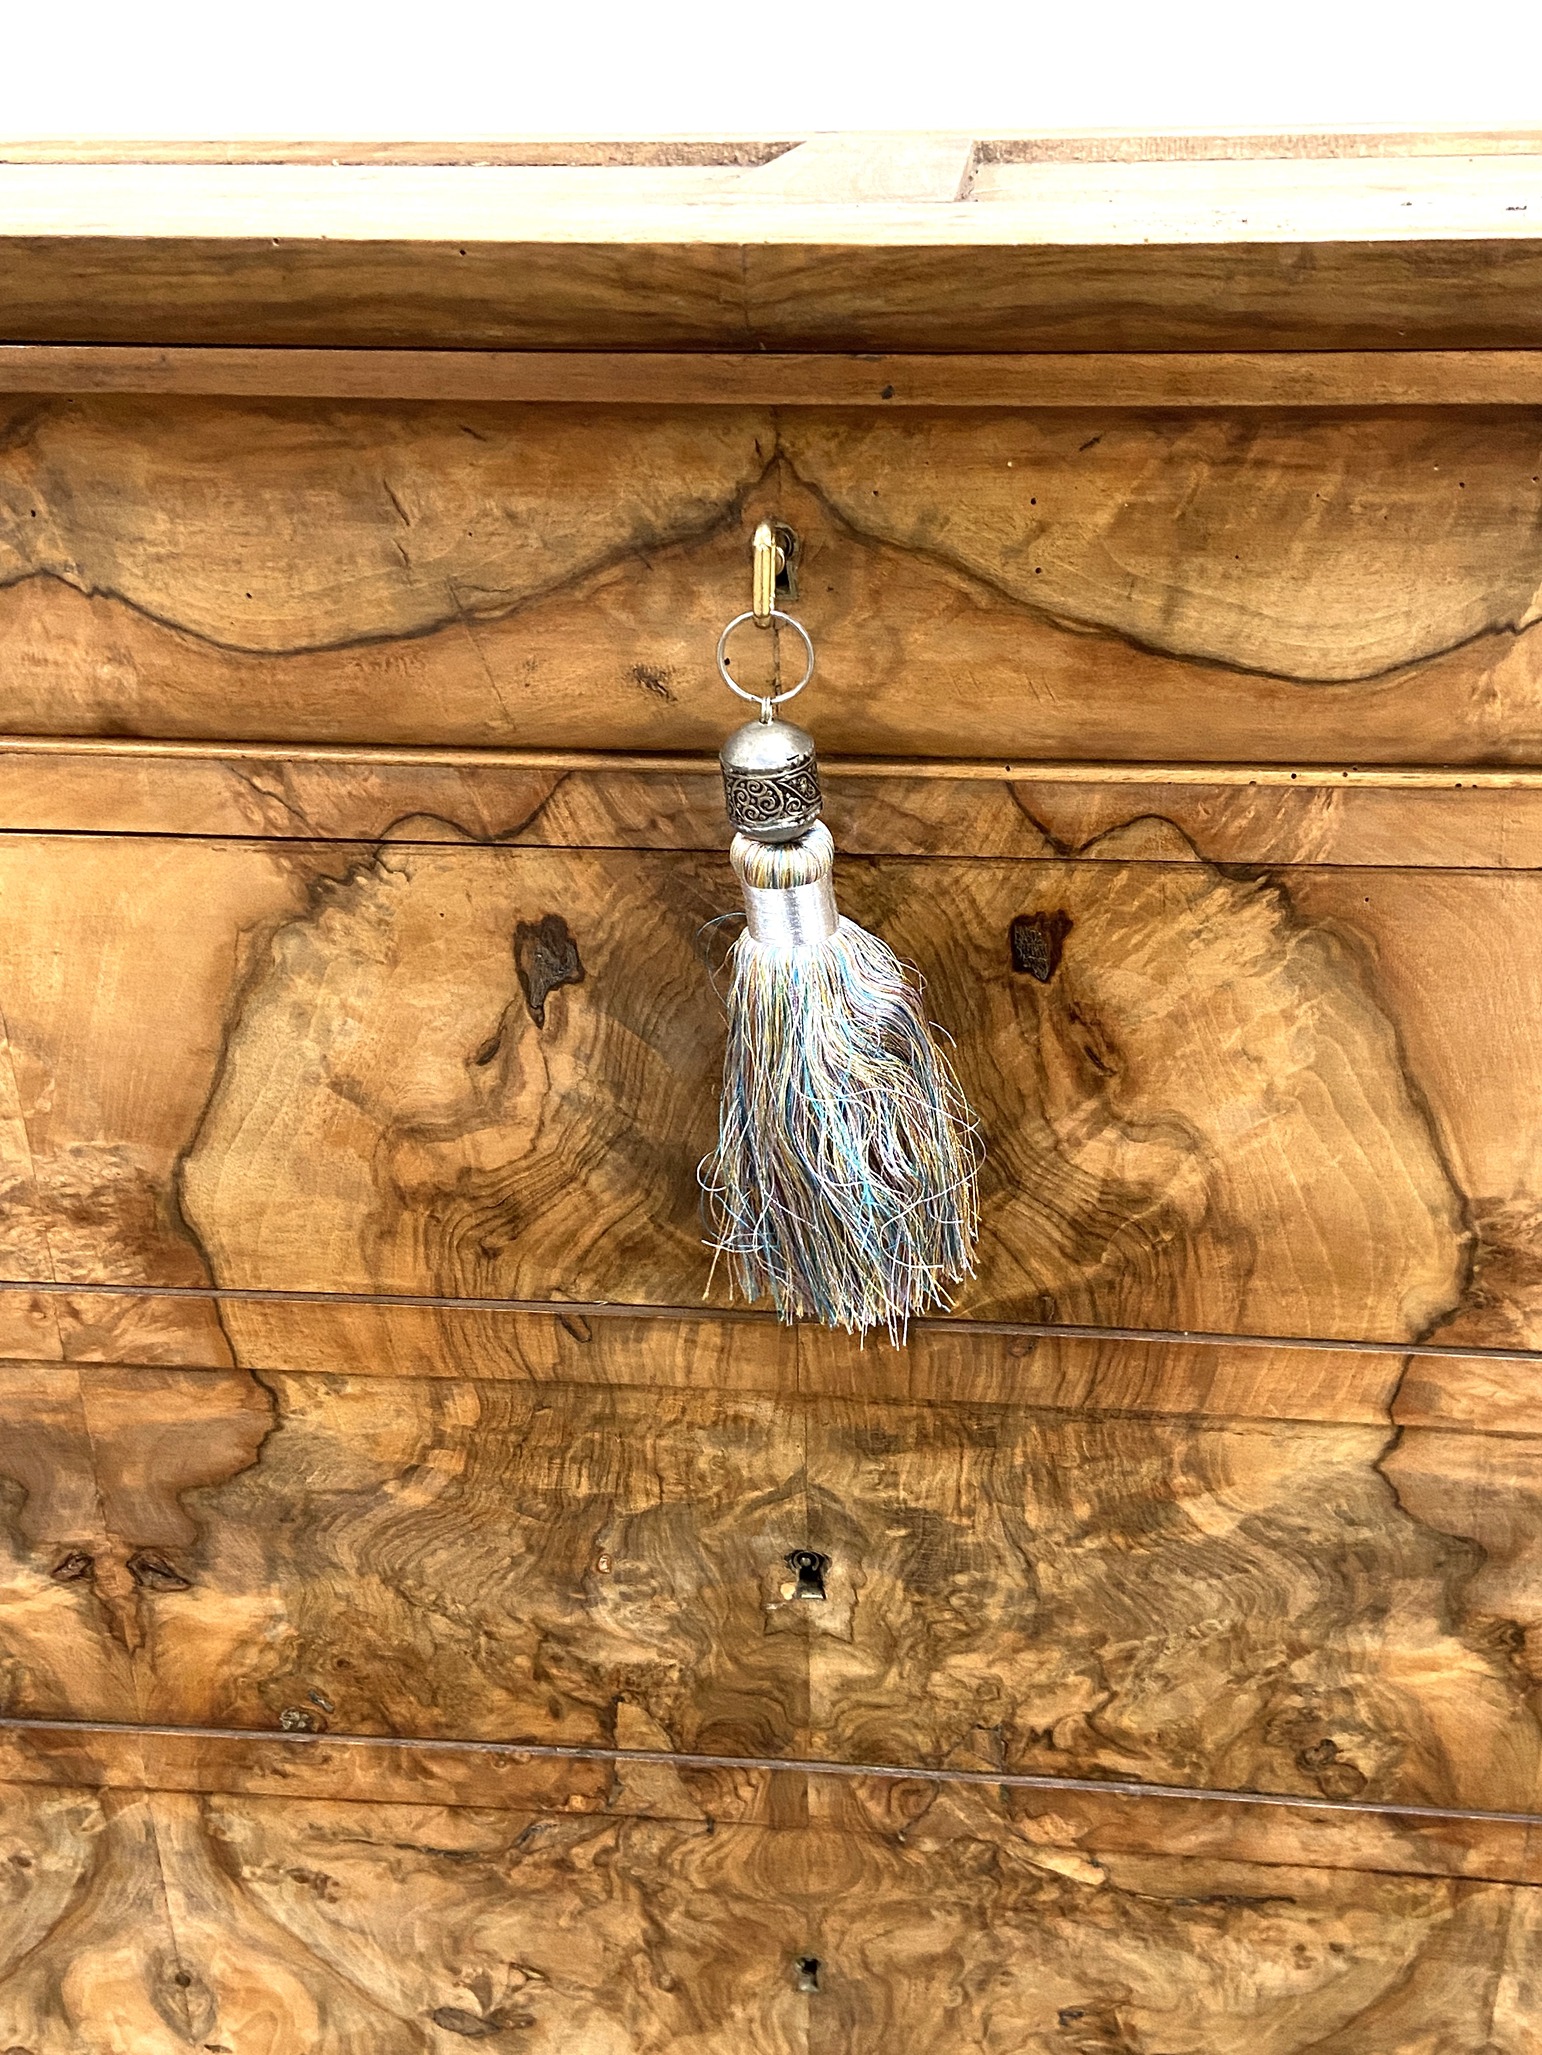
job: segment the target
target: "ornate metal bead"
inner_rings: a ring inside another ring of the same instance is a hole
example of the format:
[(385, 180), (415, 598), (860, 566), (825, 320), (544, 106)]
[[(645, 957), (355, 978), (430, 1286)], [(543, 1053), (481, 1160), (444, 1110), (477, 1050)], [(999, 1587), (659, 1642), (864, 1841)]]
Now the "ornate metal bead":
[(765, 844), (791, 842), (806, 833), (819, 819), (822, 799), (813, 740), (808, 733), (789, 723), (777, 719), (749, 722), (729, 735), (720, 752), (727, 815), (734, 829)]

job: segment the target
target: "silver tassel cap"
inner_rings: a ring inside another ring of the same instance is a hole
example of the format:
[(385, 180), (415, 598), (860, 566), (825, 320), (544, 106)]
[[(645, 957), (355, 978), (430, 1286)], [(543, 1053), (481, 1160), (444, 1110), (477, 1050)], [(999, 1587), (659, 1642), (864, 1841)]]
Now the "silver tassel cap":
[(719, 753), (728, 818), (736, 832), (773, 845), (791, 842), (806, 834), (819, 820), (822, 798), (813, 739), (806, 731), (784, 720), (762, 718), (743, 725), (728, 736)]

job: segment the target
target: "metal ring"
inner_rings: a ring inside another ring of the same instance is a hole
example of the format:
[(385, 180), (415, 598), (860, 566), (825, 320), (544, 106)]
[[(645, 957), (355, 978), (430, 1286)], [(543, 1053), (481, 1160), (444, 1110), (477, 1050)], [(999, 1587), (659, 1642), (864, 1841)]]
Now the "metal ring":
[(738, 684), (730, 674), (725, 658), (725, 650), (730, 636), (741, 625), (757, 618), (751, 610), (740, 613), (726, 625), (717, 642), (716, 661), (722, 681), (737, 695), (764, 708), (777, 706), (793, 697), (811, 681), (815, 668), (815, 654), (811, 638), (803, 624), (794, 617), (777, 609), (772, 609), (767, 617), (772, 623), (779, 623), (791, 628), (802, 641), (807, 659), (804, 675), (792, 688), (775, 695), (767, 695), (747, 690)]

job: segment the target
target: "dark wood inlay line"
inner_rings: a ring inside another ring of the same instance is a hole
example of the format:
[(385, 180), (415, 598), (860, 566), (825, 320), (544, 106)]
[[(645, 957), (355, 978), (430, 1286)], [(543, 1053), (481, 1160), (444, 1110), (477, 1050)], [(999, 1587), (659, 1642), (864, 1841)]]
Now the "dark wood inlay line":
[[(980, 782), (1423, 790), (1542, 790), (1542, 764), (1487, 765), (1291, 763), (1050, 759), (1040, 760), (843, 756), (831, 753), (820, 759), (830, 776)], [(214, 739), (0, 734), (0, 756), (159, 760), (210, 763), (271, 762), (370, 768), (496, 769), (716, 776), (719, 767), (715, 754), (447, 745), (377, 745), (275, 740), (227, 741)]]
[(579, 1744), (564, 1745), (433, 1737), (188, 1726), (142, 1722), (77, 1721), (0, 1716), (0, 1732), (273, 1744), (282, 1749), (332, 1746), (378, 1748), (448, 1755), (467, 1754), (509, 1761), (597, 1762), (717, 1771), (783, 1772), (846, 1779), (867, 1778), (973, 1787), (1280, 1808), (1416, 1820), (1460, 1821), (1530, 1827), (1542, 1827), (1542, 1813), (1354, 1799), (1045, 1774), (791, 1757), (725, 1755)]
[[(586, 1301), (223, 1286), (195, 1286), (0, 1278), (0, 1289), (42, 1294), (293, 1304), (350, 1305), (386, 1308), (644, 1320), (705, 1320), (768, 1324), (776, 1318), (769, 1310), (745, 1307)], [(1357, 1337), (1299, 1336), (943, 1317), (914, 1320), (912, 1329), (1041, 1338), (1274, 1349), (1542, 1363), (1542, 1349)]]

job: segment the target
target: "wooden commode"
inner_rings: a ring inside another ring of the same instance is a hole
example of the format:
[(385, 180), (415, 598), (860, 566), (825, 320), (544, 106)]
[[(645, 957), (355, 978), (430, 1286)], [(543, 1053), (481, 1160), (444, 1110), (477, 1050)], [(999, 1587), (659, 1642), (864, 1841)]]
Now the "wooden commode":
[[(0, 150), (0, 2049), (11, 2055), (439, 2055), (468, 2044), (555, 2055), (1532, 2055), (1542, 2014), (1542, 136), (831, 137), (621, 146)], [(797, 716), (820, 740), (843, 906), (920, 968), (986, 1136), (979, 1276), (903, 1347), (775, 1321), (708, 1280), (695, 1170), (712, 1142), (724, 1028), (701, 930), (736, 902), (714, 752), (737, 717), (711, 662), (763, 519), (796, 536), (796, 605), (820, 657)]]

